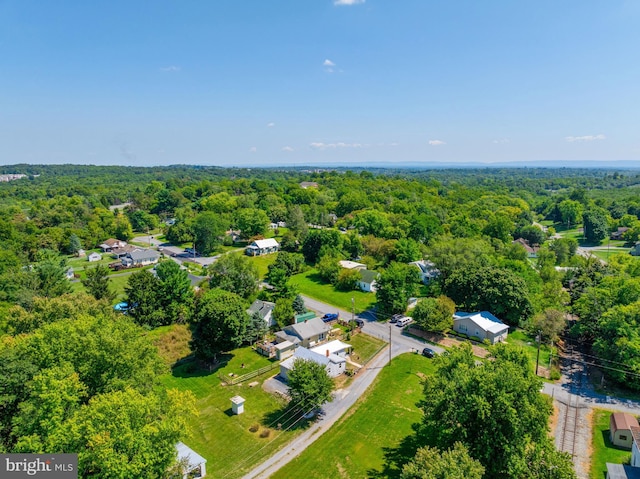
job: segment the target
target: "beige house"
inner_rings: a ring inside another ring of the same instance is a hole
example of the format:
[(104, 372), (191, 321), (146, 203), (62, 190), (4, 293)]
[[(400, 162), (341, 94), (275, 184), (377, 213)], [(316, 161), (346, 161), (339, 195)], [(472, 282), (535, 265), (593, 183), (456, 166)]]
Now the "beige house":
[(631, 414), (619, 412), (611, 413), (610, 420), (610, 439), (612, 444), (619, 447), (631, 450), (633, 439), (631, 428), (634, 427), (636, 428), (640, 426), (636, 418)]

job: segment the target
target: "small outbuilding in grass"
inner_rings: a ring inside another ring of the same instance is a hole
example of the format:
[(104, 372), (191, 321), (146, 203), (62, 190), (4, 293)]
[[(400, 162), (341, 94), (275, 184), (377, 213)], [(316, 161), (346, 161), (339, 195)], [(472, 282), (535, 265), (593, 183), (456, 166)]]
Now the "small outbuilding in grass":
[(630, 414), (619, 412), (610, 414), (610, 439), (612, 444), (622, 448), (631, 450), (633, 438), (631, 430), (631, 427), (639, 427), (637, 419)]

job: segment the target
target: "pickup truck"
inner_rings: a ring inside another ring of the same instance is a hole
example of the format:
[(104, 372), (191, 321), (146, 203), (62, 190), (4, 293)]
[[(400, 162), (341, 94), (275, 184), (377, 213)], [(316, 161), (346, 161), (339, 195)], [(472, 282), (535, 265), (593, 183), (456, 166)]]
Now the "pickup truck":
[(327, 314), (323, 315), (321, 319), (325, 322), (330, 322), (335, 321), (339, 319), (339, 314), (337, 313), (325, 313)]

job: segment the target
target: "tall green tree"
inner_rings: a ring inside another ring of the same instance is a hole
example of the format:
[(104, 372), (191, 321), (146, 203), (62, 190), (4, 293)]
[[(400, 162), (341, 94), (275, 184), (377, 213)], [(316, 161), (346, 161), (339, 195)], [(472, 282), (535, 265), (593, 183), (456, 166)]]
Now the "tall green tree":
[(255, 294), (258, 289), (259, 275), (257, 267), (254, 261), (242, 255), (228, 254), (222, 256), (207, 269), (210, 276), (210, 284), (211, 288), (218, 288), (235, 293), (246, 299)]
[(562, 222), (568, 226), (577, 223), (581, 219), (583, 211), (583, 205), (578, 201), (568, 199), (563, 201), (558, 204), (558, 209)]
[(175, 445), (190, 429), (189, 424), (196, 415), (195, 399), (191, 393), (174, 390), (143, 395), (131, 388), (95, 396), (65, 423), (65, 428), (60, 433), (59, 449), (77, 451), (80, 477), (102, 479), (118, 477), (126, 478), (154, 479), (163, 476), (176, 460)]
[[(526, 459), (528, 451), (532, 445), (541, 445), (552, 440), (548, 437), (548, 419), (552, 411), (551, 399), (540, 394), (541, 380), (533, 373), (526, 354), (523, 350), (500, 343), (491, 350), (495, 360), (477, 366), (469, 345), (448, 351), (436, 359), (437, 372), (425, 382), (424, 397), (420, 405), (424, 413), (423, 421), (418, 430), (418, 441), (422, 444), (444, 450), (454, 447), (456, 442), (462, 442), (467, 448), (470, 455), (484, 466), (486, 477), (506, 478), (511, 477), (528, 477)], [(559, 462), (570, 463), (570, 459), (561, 455), (556, 458)]]
[(193, 291), (187, 270), (181, 268), (180, 265), (173, 261), (163, 261), (156, 266), (156, 273), (159, 287), (157, 293), (160, 306), (164, 315), (164, 322), (168, 324), (177, 322), (182, 323), (186, 322), (190, 317), (193, 309), (194, 295)]
[(513, 325), (518, 325), (530, 317), (533, 313), (533, 308), (526, 283), (519, 277), (509, 270), (500, 268), (486, 267), (468, 271), (458, 270), (443, 282), (442, 292), (452, 299), (458, 307), (470, 311), (486, 310)]
[(586, 239), (590, 242), (595, 243), (599, 243), (603, 240), (608, 237), (609, 227), (608, 219), (606, 211), (601, 209), (591, 209), (584, 212), (582, 218), (583, 218), (584, 234)]
[(291, 398), (291, 406), (306, 413), (320, 408), (323, 404), (332, 400), (332, 392), (334, 388), (334, 384), (328, 374), (324, 365), (308, 360), (300, 359), (296, 359), (292, 368), (288, 375), (289, 394)]
[(192, 227), (194, 245), (197, 251), (204, 255), (208, 255), (214, 251), (215, 247), (219, 245), (226, 229), (226, 226), (220, 217), (214, 213), (209, 211), (205, 211), (198, 214), (193, 221)]
[(147, 270), (132, 273), (129, 277), (125, 287), (126, 301), (128, 303), (130, 316), (134, 319), (137, 324), (155, 327), (165, 324), (167, 324), (161, 302), (159, 279)]
[(104, 299), (111, 303), (115, 299), (116, 295), (109, 287), (110, 283), (109, 275), (109, 268), (99, 264), (94, 267), (85, 269), (85, 278), (81, 280), (82, 284), (93, 297), (98, 300)]
[(204, 294), (197, 302), (194, 316), (196, 323), (192, 346), (199, 358), (208, 361), (215, 361), (220, 353), (225, 352), (240, 346), (246, 337), (246, 333), (250, 318), (246, 311), (245, 305), (241, 297), (233, 293), (218, 289), (213, 289)]
[(260, 235), (264, 235), (269, 224), (269, 219), (265, 211), (255, 208), (245, 208), (239, 210), (236, 214), (236, 225), (241, 231), (243, 237), (248, 238)]
[(404, 312), (407, 307), (408, 299), (417, 294), (420, 278), (417, 268), (406, 264), (393, 262), (383, 271), (377, 283), (377, 290), (376, 294), (379, 308), (382, 313), (387, 315)]
[(445, 296), (441, 296), (437, 298), (425, 298), (419, 301), (412, 312), (412, 316), (417, 325), (426, 331), (437, 332), (445, 332), (453, 327), (453, 315), (455, 312), (455, 303), (449, 298)]

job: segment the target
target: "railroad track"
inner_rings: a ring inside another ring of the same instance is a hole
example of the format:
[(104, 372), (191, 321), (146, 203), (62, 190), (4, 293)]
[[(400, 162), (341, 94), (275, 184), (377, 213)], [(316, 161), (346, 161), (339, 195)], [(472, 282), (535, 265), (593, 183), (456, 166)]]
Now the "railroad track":
[(580, 401), (578, 393), (582, 385), (584, 371), (583, 366), (579, 361), (576, 361), (576, 353), (572, 350), (567, 359), (570, 359), (570, 366), (571, 370), (570, 375), (572, 383), (565, 408), (564, 417), (562, 421), (562, 427), (558, 444), (559, 449), (570, 454), (575, 458), (576, 442), (579, 425), (579, 419)]

